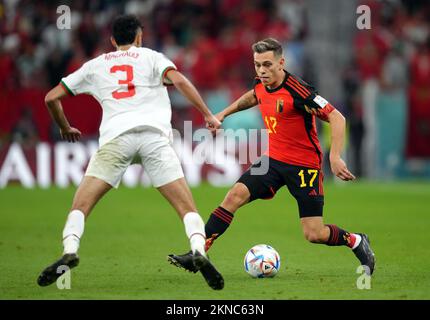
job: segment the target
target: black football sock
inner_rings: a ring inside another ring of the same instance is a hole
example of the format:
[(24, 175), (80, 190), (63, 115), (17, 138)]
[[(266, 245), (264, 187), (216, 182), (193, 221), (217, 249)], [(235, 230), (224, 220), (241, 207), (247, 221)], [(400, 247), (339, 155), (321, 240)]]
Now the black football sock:
[(350, 233), (332, 224), (328, 224), (325, 226), (329, 227), (330, 231), (330, 233), (329, 238), (325, 245), (332, 246), (342, 246), (344, 245), (349, 247), (353, 247), (355, 243), (356, 239), (356, 235), (352, 233)]
[(210, 248), (214, 240), (223, 234), (230, 225), (234, 216), (234, 215), (227, 210), (220, 206), (214, 210), (210, 216), (205, 226), (206, 239), (206, 252)]

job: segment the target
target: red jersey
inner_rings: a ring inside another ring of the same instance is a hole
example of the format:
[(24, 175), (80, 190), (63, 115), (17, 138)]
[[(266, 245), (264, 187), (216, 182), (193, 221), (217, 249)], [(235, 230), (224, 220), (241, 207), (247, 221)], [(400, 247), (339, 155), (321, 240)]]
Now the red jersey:
[(276, 88), (270, 89), (266, 87), (257, 79), (254, 86), (254, 95), (256, 96), (264, 122), (269, 134), (269, 147), (265, 154), (273, 159), (294, 165), (304, 166), (310, 168), (321, 169), (322, 153), (318, 138), (316, 129), (315, 116), (325, 121), (328, 121), (328, 114), (334, 110), (335, 108), (319, 95), (314, 88), (299, 78), (285, 71), (286, 74), (283, 82)]

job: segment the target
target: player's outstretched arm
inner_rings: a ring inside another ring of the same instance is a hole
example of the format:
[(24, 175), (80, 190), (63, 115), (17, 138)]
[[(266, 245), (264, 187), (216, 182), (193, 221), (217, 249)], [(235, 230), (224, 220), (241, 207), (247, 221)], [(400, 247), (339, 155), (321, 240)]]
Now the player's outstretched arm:
[(202, 113), (204, 117), (206, 122), (206, 126), (211, 132), (215, 132), (221, 125), (220, 121), (214, 116), (205, 103), (199, 93), (195, 87), (183, 74), (176, 70), (172, 69), (167, 72), (166, 76), (181, 93), (183, 95)]
[(252, 89), (244, 94), (238, 99), (232, 103), (232, 104), (216, 115), (216, 116), (221, 122), (225, 119), (224, 118), (236, 112), (248, 109), (258, 104), (258, 102)]
[(345, 163), (341, 157), (341, 153), (343, 148), (343, 144), (345, 136), (345, 117), (336, 109), (328, 114), (328, 120), (330, 124), (331, 130), (331, 139), (330, 162), (332, 171), (336, 176), (345, 181), (355, 180), (355, 176), (349, 171)]
[(60, 129), (61, 137), (69, 142), (74, 142), (79, 140), (81, 136), (81, 133), (78, 129), (71, 127), (64, 113), (61, 102), (61, 98), (67, 95), (64, 89), (59, 85), (50, 90), (45, 97), (45, 104), (47, 107), (52, 118), (56, 123)]

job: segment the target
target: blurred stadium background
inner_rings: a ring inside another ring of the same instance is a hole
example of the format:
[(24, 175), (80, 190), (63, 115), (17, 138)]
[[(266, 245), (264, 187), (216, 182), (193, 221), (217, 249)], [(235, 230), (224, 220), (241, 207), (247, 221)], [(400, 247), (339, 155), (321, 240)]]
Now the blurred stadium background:
[[(110, 42), (110, 22), (115, 15), (126, 12), (138, 14), (144, 25), (144, 45), (163, 52), (196, 84), (213, 112), (218, 112), (252, 86), (254, 74), (250, 45), (257, 40), (269, 36), (277, 38), (284, 43), (288, 70), (300, 76), (317, 87), (320, 93), (336, 106), (348, 118), (348, 141), (345, 155), (352, 170), (357, 176), (376, 179), (430, 178), (430, 3), (426, 1), (343, 1), (339, 0), (243, 1), (236, 0), (92, 1), (44, 1), (4, 0), (0, 7), (0, 169), (0, 188), (14, 182), (17, 175), (3, 165), (12, 142), (19, 144), (26, 155), (30, 170), (36, 175), (35, 147), (42, 142), (55, 143), (59, 141), (59, 135), (45, 108), (43, 97), (64, 76), (75, 70), (84, 62), (104, 52), (112, 50)], [(85, 140), (90, 141), (97, 139), (101, 111), (94, 99), (83, 96), (65, 101), (65, 109), (73, 124), (82, 130)], [(185, 120), (192, 120), (194, 129), (203, 125), (202, 118), (175, 90), (171, 90), (174, 127), (181, 130)], [(232, 117), (225, 122), (225, 128), (260, 128), (263, 124), (256, 109)], [(367, 4), (371, 10), (371, 30), (359, 30), (356, 25), (357, 6)], [(72, 15), (70, 30), (58, 30), (56, 24), (59, 15), (56, 11), (60, 4), (69, 5)], [(327, 150), (327, 132), (324, 126), (319, 132)], [(49, 181), (39, 182), (39, 186), (47, 186)], [(27, 184), (32, 185), (32, 178), (27, 178)]]
[[(336, 259), (338, 251), (328, 253), (329, 261), (322, 263), (328, 252), (322, 247), (312, 248), (313, 257), (301, 254), (310, 250), (302, 239), (292, 198), (287, 201), (288, 220), (266, 219), (271, 226), (262, 231), (260, 213), (267, 205), (264, 201), (245, 208), (234, 231), (212, 250), (227, 278), (237, 286), (237, 291), (225, 291), (225, 298), (364, 298), (429, 299), (428, 255), (422, 245), (409, 246), (405, 243), (428, 244), (428, 209), (430, 169), (430, 2), (425, 0), (348, 1), (342, 0), (262, 0), (250, 1), (232, 0), (58, 1), (0, 0), (0, 271), (8, 276), (0, 279), (0, 298), (44, 298), (73, 297), (78, 298), (123, 297), (120, 292), (135, 273), (150, 281), (124, 297), (198, 298), (219, 297), (214, 294), (191, 296), (180, 293), (174, 284), (188, 283), (189, 278), (160, 260), (173, 250), (180, 251), (187, 247), (186, 240), (181, 238), (182, 226), (173, 219), (168, 223), (158, 218), (157, 211), (173, 211), (150, 189), (140, 198), (140, 192), (122, 187), (103, 201), (95, 211), (103, 211), (104, 215), (94, 215), (83, 249), (88, 265), (82, 268), (77, 286), (88, 290), (69, 294), (34, 289), (28, 282), (34, 283), (39, 270), (58, 253), (61, 244), (58, 238), (75, 185), (79, 182), (91, 154), (96, 150), (101, 111), (93, 97), (83, 96), (65, 99), (64, 106), (70, 122), (84, 133), (82, 142), (74, 145), (60, 142), (58, 130), (51, 120), (44, 104), (44, 95), (64, 76), (75, 70), (89, 59), (112, 49), (109, 39), (111, 18), (121, 13), (137, 13), (144, 25), (144, 46), (163, 52), (193, 81), (214, 113), (222, 109), (252, 86), (254, 75), (251, 44), (262, 38), (275, 37), (284, 44), (287, 68), (318, 88), (319, 92), (346, 116), (348, 129), (345, 157), (352, 172), (362, 179), (349, 186), (331, 184), (327, 178), (327, 207), (330, 218), (349, 229), (368, 230), (377, 240), (376, 251), (380, 258), (379, 288), (367, 296), (357, 291), (351, 296), (349, 290), (355, 286), (355, 274), (349, 275), (350, 287), (342, 288), (345, 278), (337, 278), (323, 271), (321, 276), (313, 266), (318, 263), (339, 275), (343, 274), (342, 263), (354, 265), (348, 252), (333, 265), (329, 259)], [(276, 283), (257, 284), (244, 282), (241, 267), (242, 253), (255, 244), (253, 239), (258, 242), (270, 241), (283, 254), (287, 251), (292, 266), (288, 277), (280, 275)], [(230, 168), (212, 168), (184, 168), (203, 216), (207, 216), (228, 189), (215, 186), (230, 186), (241, 173)], [(169, 89), (173, 111), (173, 126), (182, 132), (185, 120), (192, 120), (194, 129), (204, 126), (202, 117), (174, 90)], [(102, 281), (97, 287), (89, 287), (95, 281), (88, 266), (96, 266), (107, 250), (107, 261), (120, 257), (129, 264), (113, 267), (114, 272), (104, 265), (99, 271), (117, 292), (106, 291)], [(251, 109), (233, 116), (225, 121), (224, 128), (259, 128), (263, 126), (258, 110)], [(65, 4), (71, 8), (71, 30), (57, 30), (57, 6)], [(357, 25), (357, 7), (363, 4), (371, 8), (371, 30), (358, 30)], [(153, 261), (139, 260), (132, 248), (141, 246), (141, 235), (146, 235), (147, 250), (157, 258)], [(140, 269), (141, 264), (156, 271), (172, 295), (162, 291), (152, 278)], [(175, 235), (154, 243), (159, 234), (149, 220)], [(323, 149), (328, 150), (328, 127), (318, 122)], [(282, 196), (272, 201), (273, 210), (284, 216), (285, 201)], [(152, 199), (144, 205), (150, 212), (141, 217), (141, 199)], [(135, 172), (128, 176), (127, 186), (137, 186)], [(104, 243), (106, 229), (115, 241)], [(315, 275), (327, 287), (312, 282)], [(124, 211), (126, 219), (120, 219), (116, 211)], [(330, 177), (330, 170), (326, 160), (325, 175)], [(287, 242), (284, 233), (287, 228), (290, 235)], [(42, 247), (45, 254), (35, 257)], [(69, 187), (63, 191), (56, 187)], [(254, 235), (249, 239), (250, 228)], [(395, 285), (390, 281), (400, 279)]]

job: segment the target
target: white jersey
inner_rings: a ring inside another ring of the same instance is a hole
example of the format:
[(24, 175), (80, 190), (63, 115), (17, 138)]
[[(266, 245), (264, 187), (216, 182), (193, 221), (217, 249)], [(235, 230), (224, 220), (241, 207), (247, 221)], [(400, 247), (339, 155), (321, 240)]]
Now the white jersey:
[(175, 65), (162, 54), (151, 49), (132, 46), (126, 51), (119, 50), (101, 55), (83, 64), (80, 69), (62, 79), (61, 83), (70, 94), (74, 95), (84, 93), (92, 95), (100, 104), (103, 110), (103, 115), (100, 127), (100, 134), (99, 145), (101, 146), (127, 130), (140, 126), (150, 126), (160, 130), (167, 136), (171, 137), (171, 106), (167, 90), (163, 82), (165, 74), (169, 69), (176, 69)]

